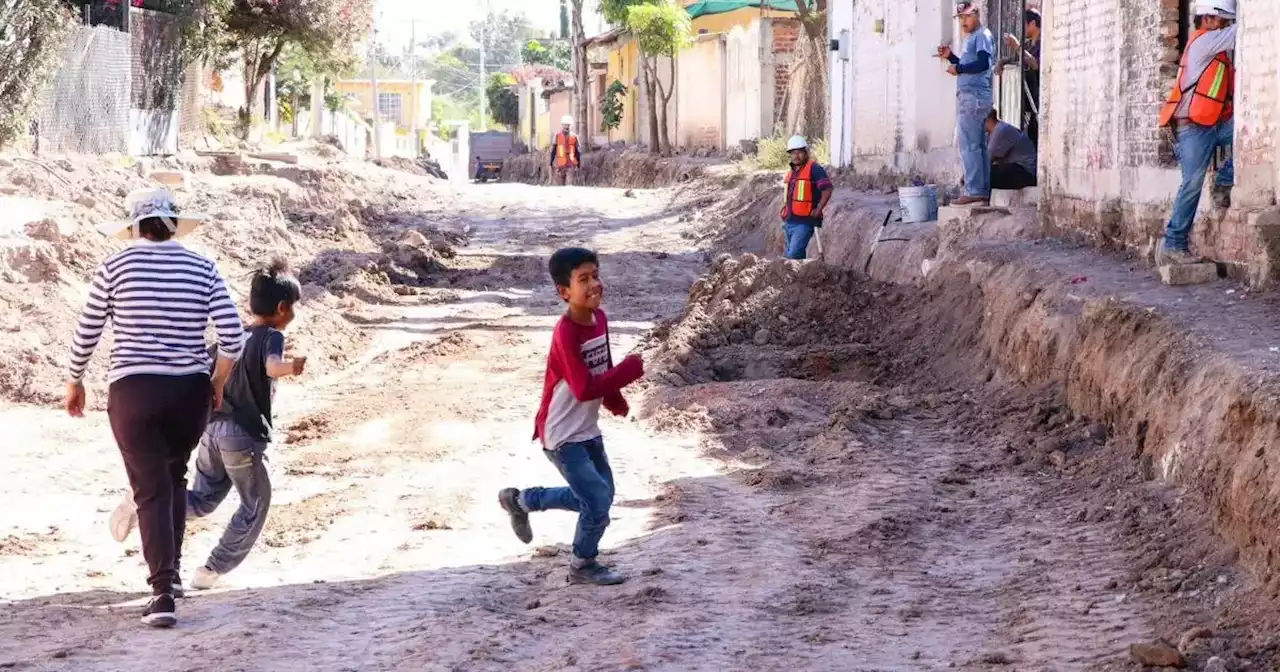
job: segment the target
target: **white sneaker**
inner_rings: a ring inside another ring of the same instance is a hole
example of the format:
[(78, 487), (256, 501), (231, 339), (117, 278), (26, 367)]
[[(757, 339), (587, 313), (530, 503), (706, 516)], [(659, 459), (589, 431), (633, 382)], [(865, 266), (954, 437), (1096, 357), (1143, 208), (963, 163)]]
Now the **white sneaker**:
[(128, 492), (112, 513), (109, 521), (110, 533), (114, 540), (123, 543), (136, 526), (138, 520), (136, 507), (131, 492)]
[(191, 588), (198, 590), (208, 590), (214, 588), (221, 577), (220, 574), (204, 566), (200, 566), (195, 572), (191, 580)]

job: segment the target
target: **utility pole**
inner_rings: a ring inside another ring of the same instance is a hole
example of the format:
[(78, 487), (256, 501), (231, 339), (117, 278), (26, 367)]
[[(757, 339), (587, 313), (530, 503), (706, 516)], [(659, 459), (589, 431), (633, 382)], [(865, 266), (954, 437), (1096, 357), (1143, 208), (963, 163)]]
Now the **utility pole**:
[(377, 61), (376, 56), (377, 34), (377, 17), (375, 16), (369, 53), (369, 60), (372, 86), (373, 110), (373, 137), (374, 141), (373, 156), (375, 160), (381, 159), (381, 121), (379, 105), (379, 95), (377, 77)]
[(418, 89), (418, 77), (416, 56), (417, 52), (416, 33), (416, 26), (417, 20), (411, 20), (411, 36), (409, 54), (411, 77), (411, 118), (410, 123), (413, 142), (414, 159), (420, 158), (420, 141), (418, 120), (419, 116), (419, 105), (420, 97)]
[(486, 61), (487, 22), (489, 15), (489, 0), (482, 0), (482, 8), (483, 12), (481, 24), (481, 31), (479, 51), (480, 80), (479, 84), (480, 102), (480, 128), (482, 132), (487, 131), (487, 94)]

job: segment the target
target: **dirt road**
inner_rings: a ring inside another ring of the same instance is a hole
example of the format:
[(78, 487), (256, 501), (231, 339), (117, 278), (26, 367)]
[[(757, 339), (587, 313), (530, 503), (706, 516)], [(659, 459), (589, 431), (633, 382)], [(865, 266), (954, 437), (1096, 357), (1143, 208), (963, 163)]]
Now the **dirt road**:
[[(889, 290), (858, 285), (813, 266), (730, 261), (697, 287), (689, 314), (642, 341), (662, 319), (679, 316), (710, 255), (689, 242), (690, 218), (668, 207), (671, 193), (494, 185), (460, 188), (445, 200), (472, 240), (428, 288), (354, 311), (369, 343), (350, 366), (281, 387), (283, 438), (270, 451), (275, 488), (271, 518), (259, 548), (218, 590), (180, 602), (181, 627), (160, 633), (137, 625), (144, 572), (135, 536), (122, 546), (109, 540), (105, 521), (124, 484), (102, 413), (76, 423), (52, 409), (18, 406), (0, 409), (9, 479), (0, 501), (0, 583), (0, 668), (39, 670), (732, 670), (1127, 669), (1127, 644), (1152, 637), (1156, 605), (1130, 590), (1132, 562), (1122, 518), (1092, 514), (1085, 494), (1066, 485), (1051, 463), (1060, 451), (1084, 462), (1107, 437), (1034, 392), (943, 382), (887, 341), (911, 342), (895, 319), (906, 306)], [(561, 309), (542, 268), (549, 251), (571, 243), (601, 250), (616, 355), (638, 346), (650, 356), (651, 381), (632, 397), (639, 417), (603, 427), (619, 484), (615, 518), (606, 536), (607, 559), (633, 579), (613, 589), (566, 586), (563, 571), (574, 518), (550, 513), (535, 517), (536, 553), (514, 539), (494, 499), (499, 487), (556, 483), (556, 472), (529, 441), (549, 334)], [(232, 511), (233, 499), (213, 519), (192, 523), (184, 566), (200, 563)], [(1023, 462), (1022, 447), (1048, 440), (1044, 462)]]

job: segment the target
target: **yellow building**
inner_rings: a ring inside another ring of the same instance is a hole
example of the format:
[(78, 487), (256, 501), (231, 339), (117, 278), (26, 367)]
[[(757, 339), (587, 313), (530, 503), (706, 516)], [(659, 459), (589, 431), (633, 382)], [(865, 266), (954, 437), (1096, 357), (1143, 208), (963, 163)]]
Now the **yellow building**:
[[(415, 129), (426, 130), (431, 119), (434, 80), (422, 80), (414, 81), (403, 79), (379, 79), (377, 83), (378, 95), (377, 113), (381, 120), (395, 123), (400, 130), (409, 131)], [(337, 80), (335, 88), (339, 95), (353, 100), (352, 111), (361, 117), (371, 118), (374, 112), (373, 83), (368, 79)]]
[[(591, 65), (591, 89), (589, 134), (584, 131), (582, 135), (588, 135), (598, 144), (613, 142), (636, 143), (639, 121), (638, 106), (641, 99), (639, 93), (640, 60), (637, 42), (620, 29), (587, 40), (588, 61)], [(622, 98), (622, 119), (618, 128), (608, 132), (601, 130), (603, 121), (601, 104), (608, 89), (615, 80), (627, 88), (627, 92)]]

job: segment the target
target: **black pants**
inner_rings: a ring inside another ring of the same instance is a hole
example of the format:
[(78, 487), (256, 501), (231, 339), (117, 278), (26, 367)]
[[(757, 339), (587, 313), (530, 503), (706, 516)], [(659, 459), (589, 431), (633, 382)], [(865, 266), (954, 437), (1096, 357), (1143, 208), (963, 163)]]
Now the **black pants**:
[(186, 471), (190, 455), (199, 442), (208, 421), (212, 395), (211, 382), (206, 374), (187, 376), (138, 375), (124, 378), (110, 385), (108, 404), (110, 425), (123, 458), (137, 508), (139, 529), (153, 594), (168, 593), (179, 578), (181, 551), (186, 519)]
[(993, 164), (991, 168), (991, 185), (992, 189), (1016, 190), (1037, 185), (1036, 177), (1022, 166), (1015, 164)]

